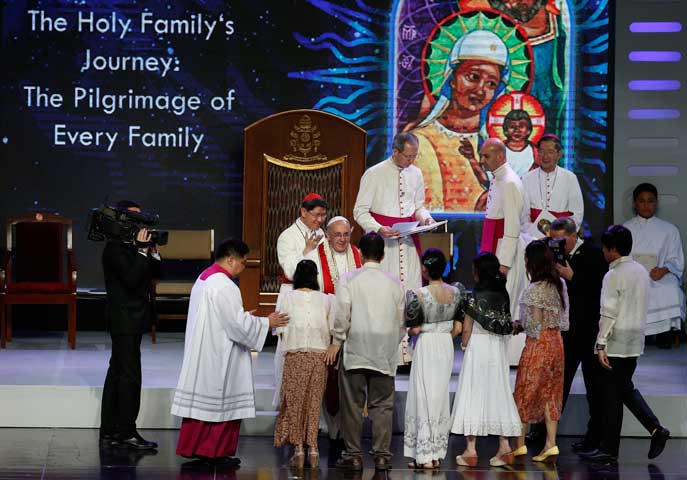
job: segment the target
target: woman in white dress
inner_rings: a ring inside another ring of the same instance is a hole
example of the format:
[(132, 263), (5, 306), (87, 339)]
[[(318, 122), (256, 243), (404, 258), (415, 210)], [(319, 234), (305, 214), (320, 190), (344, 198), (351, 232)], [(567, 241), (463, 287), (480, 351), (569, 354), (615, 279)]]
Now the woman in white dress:
[(411, 368), (405, 415), (404, 444), (404, 456), (415, 459), (407, 466), (427, 469), (438, 468), (447, 451), (450, 423), (450, 408), (449, 385), (454, 359), (453, 337), (460, 333), (461, 322), (455, 321), (459, 306), (465, 295), (465, 289), (460, 283), (453, 286), (443, 283), (442, 276), (446, 266), (446, 259), (441, 250), (430, 248), (422, 256), (422, 274), (428, 282), (427, 286), (407, 293), (406, 308), (406, 320), (410, 335), (417, 340)]
[(505, 280), (499, 271), (500, 264), (497, 257), (490, 253), (482, 253), (473, 259), (473, 276), (476, 283), (473, 293), (468, 295), (462, 307), (463, 315), (463, 330), (461, 346), (465, 350), (453, 407), (451, 433), (466, 435), (467, 446), (464, 452), (456, 458), (457, 465), (475, 467), (478, 463), (476, 436), (499, 435), (499, 447), (495, 456), (490, 459), (490, 466), (501, 466), (512, 464), (514, 460), (508, 437), (518, 437), (521, 432), (520, 417), (510, 388), (507, 349), (508, 342), (513, 330), (510, 314), (510, 303)]

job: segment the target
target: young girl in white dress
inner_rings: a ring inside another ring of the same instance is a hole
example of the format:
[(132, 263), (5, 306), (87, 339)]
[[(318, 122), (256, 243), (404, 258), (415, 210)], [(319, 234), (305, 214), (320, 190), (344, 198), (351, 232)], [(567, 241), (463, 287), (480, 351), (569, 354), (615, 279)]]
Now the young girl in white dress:
[(443, 282), (442, 276), (446, 266), (446, 258), (439, 249), (428, 249), (422, 256), (422, 273), (429, 284), (421, 289), (407, 292), (406, 311), (406, 320), (410, 335), (417, 338), (411, 369), (405, 413), (404, 456), (415, 459), (407, 465), (411, 468), (438, 468), (447, 451), (450, 423), (450, 408), (449, 385), (454, 359), (453, 337), (460, 333), (460, 322), (455, 321), (465, 290), (462, 285), (451, 286)]
[(462, 308), (464, 316), (461, 346), (465, 350), (453, 407), (451, 433), (466, 435), (467, 446), (464, 452), (456, 458), (457, 465), (475, 467), (478, 463), (476, 436), (499, 435), (499, 448), (495, 456), (490, 459), (490, 466), (502, 466), (513, 463), (514, 459), (508, 438), (519, 436), (521, 432), (520, 419), (510, 386), (507, 353), (508, 342), (513, 330), (509, 307), (510, 303), (505, 280), (499, 271), (500, 264), (497, 257), (490, 253), (482, 253), (473, 259), (473, 275), (476, 283), (473, 293), (467, 296)]

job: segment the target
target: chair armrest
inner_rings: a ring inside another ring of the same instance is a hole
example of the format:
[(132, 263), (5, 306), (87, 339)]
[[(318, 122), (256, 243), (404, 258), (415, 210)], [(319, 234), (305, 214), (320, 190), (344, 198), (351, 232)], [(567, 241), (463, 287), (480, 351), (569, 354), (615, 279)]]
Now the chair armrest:
[(9, 282), (11, 278), (11, 253), (8, 249), (7, 251), (3, 252), (2, 261), (0, 268), (0, 291), (4, 290)]
[(67, 252), (68, 272), (67, 270), (68, 278), (68, 282), (70, 289), (74, 292), (76, 291), (77, 277), (77, 272), (76, 268), (75, 257), (72, 250), (68, 250)]

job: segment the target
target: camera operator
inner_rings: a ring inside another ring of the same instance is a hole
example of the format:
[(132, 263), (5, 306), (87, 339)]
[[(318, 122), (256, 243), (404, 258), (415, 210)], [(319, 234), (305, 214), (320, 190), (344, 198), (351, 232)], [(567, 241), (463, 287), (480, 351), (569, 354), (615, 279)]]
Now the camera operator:
[[(112, 342), (112, 351), (102, 396), (100, 435), (100, 445), (124, 447), (137, 450), (150, 450), (157, 447), (156, 443), (147, 441), (138, 434), (136, 427), (136, 419), (139, 414), (142, 378), (140, 345), (142, 334), (149, 331), (153, 320), (153, 307), (151, 299), (151, 279), (159, 271), (160, 258), (155, 245), (150, 243), (151, 233), (145, 228), (140, 228), (134, 241), (111, 240), (107, 242), (102, 256), (107, 298), (106, 316)], [(141, 207), (133, 201), (126, 200), (117, 203), (116, 210), (141, 213)]]
[(597, 384), (599, 364), (595, 354), (594, 347), (599, 329), (600, 299), (603, 277), (609, 268), (599, 247), (578, 237), (576, 224), (572, 217), (563, 217), (555, 220), (550, 227), (551, 239), (564, 239), (565, 265), (556, 264), (557, 269), (567, 285), (569, 298), (569, 315), (570, 327), (568, 332), (562, 332), (565, 358), (563, 406), (564, 409), (576, 371), (581, 363), (590, 417), (584, 439), (573, 444), (573, 450), (579, 453), (598, 448), (601, 437), (600, 401)]

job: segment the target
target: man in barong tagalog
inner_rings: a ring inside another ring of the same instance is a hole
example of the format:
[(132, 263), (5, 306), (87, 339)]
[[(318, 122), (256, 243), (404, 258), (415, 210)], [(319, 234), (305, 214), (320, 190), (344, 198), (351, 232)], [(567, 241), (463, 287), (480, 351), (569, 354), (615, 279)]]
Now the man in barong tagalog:
[[(350, 242), (353, 229), (348, 219), (342, 216), (335, 216), (329, 220), (325, 231), (326, 241), (321, 242), (316, 249), (307, 254), (306, 258), (314, 261), (317, 266), (318, 274), (318, 282), (320, 290), (329, 295), (334, 295), (340, 278), (345, 274), (361, 267), (362, 263), (359, 250), (354, 246)], [(330, 444), (329, 457), (330, 464), (336, 461), (344, 448), (341, 433), (339, 395), (337, 380), (338, 372), (334, 366), (330, 366), (329, 369), (322, 411), (322, 416), (326, 424)], [(336, 318), (334, 313), (330, 318)]]
[(241, 462), (233, 456), (236, 451), (241, 419), (255, 417), (255, 398), (250, 350), (262, 350), (269, 329), (288, 325), (288, 315), (275, 312), (266, 317), (257, 317), (244, 310), (240, 290), (233, 281), (245, 268), (249, 248), (242, 240), (230, 239), (223, 242), (217, 247), (215, 263), (201, 274), (194, 285), (191, 294), (186, 329), (183, 362), (171, 409), (172, 414), (183, 418), (177, 448), (177, 455), (196, 459), (186, 465), (192, 467), (207, 468), (208, 464), (235, 467)]
[(467, 212), (484, 210), (488, 180), (485, 172), (481, 167), (477, 157), (484, 114), (490, 105), (505, 89), (509, 71), (509, 57), (507, 47), (497, 34), (483, 30), (477, 30), (464, 35), (454, 44), (447, 59), (438, 91), (439, 96), (430, 112), (412, 131), (419, 139), (417, 166), (422, 170), (426, 188), (426, 201), (430, 211)]

